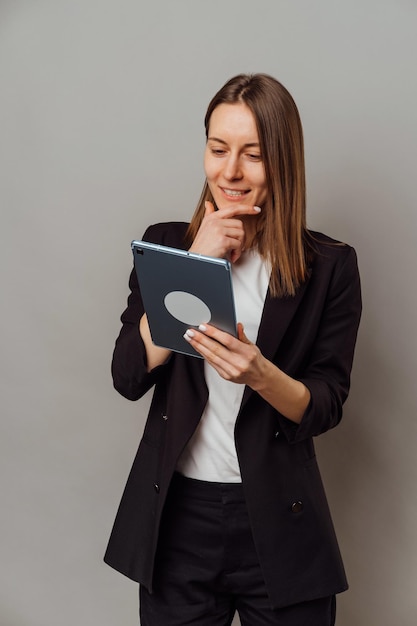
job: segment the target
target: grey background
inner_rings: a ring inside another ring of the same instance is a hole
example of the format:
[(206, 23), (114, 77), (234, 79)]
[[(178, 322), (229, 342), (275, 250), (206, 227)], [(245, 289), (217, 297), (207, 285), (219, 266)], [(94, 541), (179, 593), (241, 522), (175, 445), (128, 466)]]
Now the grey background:
[(416, 623), (417, 605), (416, 392), (416, 156), (417, 134), (416, 44), (417, 10), (412, 0), (287, 0), (234, 0), (142, 2), (137, 0), (2, 0), (0, 4), (1, 398), (0, 466), (0, 624), (6, 626), (108, 626), (137, 624), (137, 586), (103, 564), (101, 560), (124, 484), (140, 437), (149, 399), (132, 404), (113, 392), (108, 365), (126, 298), (131, 259), (129, 244), (150, 222), (190, 218), (202, 186), (203, 115), (209, 99), (227, 78), (242, 71), (271, 72), (290, 89), (299, 106), (305, 129), (310, 226), (353, 244), (358, 251), (364, 291), (364, 313), (353, 376), (353, 388), (341, 426), (318, 441), (322, 469), (351, 585), (350, 591), (340, 597), (338, 626), (411, 626)]

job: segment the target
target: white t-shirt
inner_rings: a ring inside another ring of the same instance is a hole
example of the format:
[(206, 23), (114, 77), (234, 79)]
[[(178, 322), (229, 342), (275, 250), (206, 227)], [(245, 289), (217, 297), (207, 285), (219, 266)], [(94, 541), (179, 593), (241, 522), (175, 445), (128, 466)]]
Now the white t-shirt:
[[(177, 471), (188, 477), (206, 481), (223, 482), (241, 482), (241, 478), (234, 440), (234, 427), (243, 396), (245, 385), (226, 381), (205, 361), (204, 366), (205, 377), (209, 392), (208, 401), (198, 427), (183, 452), (177, 464)], [(270, 268), (256, 250), (247, 250), (232, 266), (232, 278), (237, 320), (243, 324), (245, 334), (251, 342), (256, 341), (270, 277)]]

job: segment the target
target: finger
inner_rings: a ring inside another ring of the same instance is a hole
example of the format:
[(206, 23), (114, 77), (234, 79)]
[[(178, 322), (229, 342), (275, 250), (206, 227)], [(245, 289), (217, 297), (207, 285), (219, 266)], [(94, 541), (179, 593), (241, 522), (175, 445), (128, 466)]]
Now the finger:
[(217, 215), (223, 219), (231, 218), (240, 215), (257, 215), (261, 212), (261, 208), (257, 206), (239, 204), (235, 206), (230, 206), (223, 208), (219, 208), (219, 211), (217, 211)]
[(224, 346), (215, 341), (205, 338), (205, 340), (201, 341), (196, 348), (201, 355), (224, 379), (235, 382), (242, 382), (241, 379), (242, 374), (245, 370), (245, 365), (240, 355), (229, 350)]
[(244, 328), (243, 324), (239, 322), (237, 325), (237, 337), (235, 337), (231, 334), (225, 331), (221, 330), (210, 324), (199, 324), (198, 330), (204, 335), (211, 338), (215, 339), (219, 343), (223, 344), (229, 349), (236, 343), (237, 339), (241, 340), (240, 334), (241, 336), (242, 334), (244, 343), (251, 343), (248, 339), (244, 333)]
[[(215, 340), (204, 332), (200, 332), (194, 328), (192, 329), (188, 329), (183, 336), (186, 341), (191, 344), (193, 348), (205, 358), (211, 361), (216, 354), (217, 357), (220, 350), (227, 351), (222, 344)], [(205, 328), (203, 325), (201, 328)]]
[(239, 373), (235, 368), (233, 364), (233, 359), (230, 358), (231, 354), (228, 349), (217, 341), (210, 338), (204, 334), (188, 329), (184, 336), (184, 337), (193, 347), (211, 366), (215, 368), (220, 375), (228, 380), (230, 380)]
[(223, 331), (221, 331), (210, 325), (205, 325), (201, 324), (198, 329), (194, 328), (188, 329), (184, 335), (184, 339), (191, 343), (194, 348), (206, 357), (207, 355), (218, 356), (221, 354), (225, 357), (230, 350), (230, 343), (237, 340), (231, 335)]
[(195, 329), (188, 329), (185, 334), (184, 337), (205, 360), (225, 379), (235, 382), (245, 382), (248, 368), (248, 360), (243, 349), (243, 343), (228, 333), (221, 331), (210, 325), (200, 325), (199, 330)]
[(199, 334), (199, 338), (207, 337), (216, 341), (216, 343), (226, 347), (230, 350), (230, 344), (236, 339), (229, 333), (221, 330), (210, 324), (200, 324), (198, 328)]
[(244, 327), (242, 323), (238, 323), (237, 326), (237, 331), (238, 339), (244, 343), (248, 344), (252, 343), (247, 337), (244, 332)]
[[(204, 344), (204, 337), (214, 340), (215, 344), (209, 345), (212, 352), (222, 356), (222, 357), (227, 363), (231, 354), (238, 355), (238, 354), (242, 355), (247, 354), (247, 349), (241, 344), (250, 345), (254, 345), (247, 337), (244, 332), (244, 328), (243, 324), (239, 322), (237, 325), (237, 337), (235, 337), (229, 333), (221, 330), (209, 324), (201, 324), (198, 329), (194, 334), (199, 343)], [(218, 350), (220, 347), (224, 348), (226, 352)]]
[(241, 219), (237, 218), (221, 218), (213, 217), (211, 226), (216, 234), (225, 234), (232, 237), (241, 238), (245, 236), (245, 231), (243, 223)]
[(204, 205), (205, 207), (205, 216), (207, 216), (215, 212), (214, 204), (209, 201), (205, 201)]
[(230, 262), (233, 264), (239, 259), (242, 253), (242, 248), (238, 248), (236, 249), (232, 249), (230, 253), (229, 258)]

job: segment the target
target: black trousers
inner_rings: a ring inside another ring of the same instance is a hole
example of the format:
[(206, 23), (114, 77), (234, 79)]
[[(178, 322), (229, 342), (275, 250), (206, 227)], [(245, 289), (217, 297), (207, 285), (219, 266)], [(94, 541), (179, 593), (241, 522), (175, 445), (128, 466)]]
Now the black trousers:
[(162, 522), (155, 569), (154, 590), (151, 595), (145, 588), (140, 587), (140, 614), (142, 626), (229, 626), (238, 611), (242, 626), (335, 626), (335, 596), (314, 600), (276, 610), (271, 608), (251, 532), (243, 491), (242, 484), (204, 482), (182, 477), (176, 473), (170, 488)]

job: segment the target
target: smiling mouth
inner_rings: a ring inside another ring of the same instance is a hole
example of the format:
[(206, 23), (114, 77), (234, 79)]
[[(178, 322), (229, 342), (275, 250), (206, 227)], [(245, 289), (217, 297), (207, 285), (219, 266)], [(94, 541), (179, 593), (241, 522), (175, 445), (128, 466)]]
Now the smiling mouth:
[(241, 191), (243, 190), (234, 190), (225, 188), (221, 188), (224, 194), (230, 197), (242, 197), (248, 193), (250, 192), (247, 190)]

